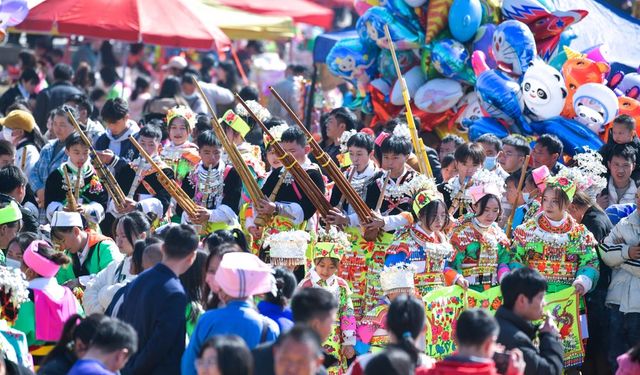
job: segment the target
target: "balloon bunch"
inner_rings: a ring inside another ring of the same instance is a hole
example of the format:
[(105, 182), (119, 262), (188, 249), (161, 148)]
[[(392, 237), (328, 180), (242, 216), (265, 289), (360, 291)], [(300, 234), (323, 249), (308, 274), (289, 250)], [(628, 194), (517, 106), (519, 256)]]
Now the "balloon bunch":
[(412, 101), (412, 111), (422, 119), (423, 130), (434, 130), (440, 135), (453, 132), (472, 140), (487, 132), (502, 135), (517, 133), (529, 136), (545, 133), (556, 134), (563, 142), (569, 155), (579, 146), (600, 147), (614, 118), (623, 112), (640, 120), (640, 73), (611, 74), (605, 46), (598, 45), (580, 53), (567, 47), (576, 36), (570, 27), (589, 15), (585, 10), (559, 10), (548, 0), (355, 0), (355, 8), (360, 16), (356, 25), (358, 38), (339, 41), (333, 48), (326, 61), (331, 71), (353, 84), (375, 114), (372, 124), (387, 120), (403, 111), (403, 102), (397, 75), (391, 62), (388, 43), (383, 30), (387, 24)]

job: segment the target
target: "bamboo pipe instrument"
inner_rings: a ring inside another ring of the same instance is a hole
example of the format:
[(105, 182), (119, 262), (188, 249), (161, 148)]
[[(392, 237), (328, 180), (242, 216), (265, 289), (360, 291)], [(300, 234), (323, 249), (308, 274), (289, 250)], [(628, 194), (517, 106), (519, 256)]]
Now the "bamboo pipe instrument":
[(197, 207), (191, 199), (177, 184), (174, 180), (169, 179), (167, 175), (162, 170), (152, 158), (140, 145), (132, 135), (128, 138), (133, 145), (151, 166), (156, 172), (158, 181), (176, 201), (185, 212), (191, 217), (195, 217), (196, 215)]
[(78, 208), (78, 204), (72, 189), (72, 184), (67, 169), (67, 167), (63, 167), (63, 173), (65, 180), (65, 181), (67, 188), (66, 194), (67, 198), (67, 207), (69, 211), (77, 212)]
[[(313, 181), (307, 173), (293, 156), (285, 151), (277, 141), (273, 141), (274, 150), (285, 167), (292, 175), (296, 182), (307, 195), (310, 200), (321, 216), (326, 217), (331, 207), (324, 194)], [(240, 104), (242, 104), (250, 115), (262, 128), (264, 133), (275, 140), (269, 130), (240, 96), (236, 93), (235, 95)]]
[(313, 154), (316, 159), (343, 194), (343, 197), (347, 198), (348, 203), (352, 205), (361, 223), (366, 223), (370, 220), (371, 214), (371, 210), (351, 185), (337, 165), (335, 163), (316, 141), (300, 119), (273, 87), (269, 87), (271, 92), (277, 100), (294, 120), (300, 129), (304, 132)]
[(96, 151), (93, 147), (91, 142), (84, 132), (71, 112), (67, 110), (67, 116), (85, 145), (89, 148), (91, 162), (97, 174), (109, 196), (112, 198), (117, 209), (122, 209), (125, 205), (126, 197), (113, 175), (109, 170), (101, 161)]
[[(251, 201), (255, 203), (266, 198), (259, 186), (255, 178), (246, 164), (243, 159), (235, 144), (229, 140), (217, 118), (216, 114), (198, 82), (195, 78), (193, 82), (204, 101), (208, 109), (212, 116), (211, 122), (212, 128), (216, 136), (220, 141), (232, 164), (236, 171), (239, 175)], [(271, 219), (263, 216), (256, 216), (254, 223), (260, 227), (264, 227)]]

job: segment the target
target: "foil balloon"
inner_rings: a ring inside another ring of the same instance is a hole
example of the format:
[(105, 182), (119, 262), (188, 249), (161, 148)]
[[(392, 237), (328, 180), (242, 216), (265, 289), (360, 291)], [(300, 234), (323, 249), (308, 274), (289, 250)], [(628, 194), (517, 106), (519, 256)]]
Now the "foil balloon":
[(491, 69), (495, 69), (498, 65), (490, 52), (492, 47), (493, 35), (497, 27), (496, 25), (492, 24), (486, 24), (481, 26), (480, 26), (472, 43), (472, 51), (478, 50), (484, 52), (486, 56), (486, 62)]
[[(419, 66), (415, 66), (407, 72), (404, 76), (405, 81), (409, 92), (409, 96), (413, 98), (415, 93), (419, 87), (423, 85), (426, 80)], [(395, 105), (403, 105), (404, 103), (402, 92), (401, 84), (398, 79), (393, 86), (390, 96), (390, 102)]]
[(610, 69), (608, 64), (591, 60), (583, 57), (569, 58), (562, 68), (562, 74), (564, 78), (568, 93), (564, 108), (561, 114), (563, 117), (572, 118), (576, 116), (573, 106), (573, 97), (578, 87), (586, 83), (603, 83), (606, 76)]
[(472, 64), (477, 76), (476, 91), (481, 101), (481, 105), (490, 116), (504, 120), (511, 125), (513, 131), (516, 132), (530, 134), (531, 130), (522, 112), (523, 104), (520, 87), (517, 83), (509, 79), (507, 75), (501, 71), (489, 69), (484, 60), (484, 54), (479, 51), (474, 51), (472, 59)]
[(567, 92), (564, 80), (560, 72), (540, 60), (535, 60), (523, 76), (521, 85), (526, 114), (533, 120), (538, 121), (545, 120), (560, 115), (564, 106), (564, 103), (567, 96)]
[(454, 0), (451, 6), (448, 17), (449, 29), (456, 40), (464, 43), (472, 39), (476, 33), (481, 24), (482, 18), (482, 6), (480, 0)]
[(539, 19), (528, 25), (534, 35), (537, 46), (538, 54), (544, 61), (550, 61), (558, 52), (562, 38), (562, 33), (570, 26), (580, 21), (589, 14), (586, 10), (574, 10), (570, 11), (558, 11), (551, 13), (547, 16)]
[(607, 48), (604, 44), (600, 44), (587, 49), (583, 52), (586, 56), (588, 58), (596, 62), (602, 62), (608, 64), (609, 58), (609, 54)]
[(425, 36), (425, 42), (428, 44), (445, 28), (450, 8), (453, 0), (430, 0), (428, 6), (426, 16), (427, 21)]
[[(381, 77), (391, 82), (395, 81), (398, 78), (390, 51), (386, 49), (382, 49), (378, 58), (378, 67)], [(412, 50), (405, 50), (403, 51), (396, 51), (397, 57), (401, 72), (405, 72), (415, 66), (420, 64), (420, 60)]]
[(546, 15), (555, 10), (555, 7), (551, 3), (535, 0), (504, 0), (502, 3), (502, 14), (505, 19), (511, 19), (520, 21), (526, 24), (532, 23), (537, 19)]
[(474, 85), (476, 81), (475, 75), (469, 63), (469, 54), (464, 46), (458, 41), (451, 39), (444, 39), (434, 43), (431, 55), (431, 63), (437, 71), (445, 77), (455, 79), (468, 84)]
[(617, 87), (624, 95), (634, 98), (638, 98), (638, 94), (640, 93), (640, 74), (635, 72), (631, 73), (625, 74), (621, 81)]
[(420, 7), (426, 3), (428, 1), (426, 0), (403, 0), (410, 6), (416, 8), (416, 7)]
[(575, 120), (589, 128), (594, 133), (599, 134), (604, 131), (605, 125), (610, 122), (617, 116), (619, 108), (618, 105), (618, 99), (614, 93), (606, 85), (598, 83), (588, 83), (579, 87), (573, 97), (573, 104), (576, 115)]
[(388, 42), (385, 36), (384, 26), (388, 25), (391, 38), (394, 43), (397, 50), (405, 50), (419, 48), (424, 38), (423, 34), (400, 20), (395, 18), (386, 8), (380, 7), (372, 7), (363, 14), (358, 20), (356, 24), (356, 29), (360, 38), (364, 41), (369, 41), (376, 44), (378, 47), (388, 49)]
[(354, 8), (356, 12), (359, 16), (362, 16), (366, 11), (372, 7), (381, 5), (379, 0), (354, 0)]
[(503, 138), (509, 135), (507, 129), (499, 121), (494, 118), (490, 117), (481, 117), (474, 120), (469, 120), (465, 121), (464, 125), (468, 128), (469, 138), (471, 141), (475, 141), (477, 139), (481, 136), (488, 133), (496, 135), (499, 138)]
[(17, 25), (23, 21), (26, 17), (28, 15), (29, 9), (27, 0), (2, 0), (0, 3), (0, 27), (3, 28), (11, 27)]
[(577, 149), (580, 149), (585, 146), (593, 150), (599, 150), (603, 144), (602, 140), (593, 132), (587, 127), (576, 121), (559, 116), (548, 120), (537, 122), (531, 122), (531, 129), (537, 134), (554, 134), (560, 139), (563, 144), (565, 153), (571, 156), (575, 155)]
[(536, 54), (536, 45), (533, 35), (527, 26), (521, 22), (513, 20), (508, 20), (501, 23), (497, 28), (493, 35), (492, 51), (493, 57), (496, 61), (499, 69), (509, 74), (517, 76), (521, 76), (526, 70)]
[(441, 113), (451, 108), (461, 99), (464, 94), (461, 84), (455, 80), (449, 79), (442, 79), (438, 78), (429, 81), (420, 87), (413, 96), (415, 105), (420, 109), (429, 113)]
[(382, 0), (379, 4), (388, 10), (388, 11), (396, 17), (403, 19), (403, 21), (408, 23), (412, 25), (415, 29), (420, 29), (420, 24), (417, 17), (413, 7), (408, 4), (403, 0)]
[(466, 129), (468, 129), (463, 124), (468, 120), (472, 121), (489, 115), (483, 111), (478, 95), (474, 90), (465, 95), (457, 104), (455, 109), (456, 113), (455, 124)]
[(377, 47), (373, 47), (363, 44), (361, 40), (357, 38), (350, 38), (338, 41), (332, 48), (327, 56), (326, 61), (328, 68), (331, 73), (344, 79), (355, 85), (360, 93), (364, 95), (366, 85), (376, 73), (376, 60), (378, 53)]

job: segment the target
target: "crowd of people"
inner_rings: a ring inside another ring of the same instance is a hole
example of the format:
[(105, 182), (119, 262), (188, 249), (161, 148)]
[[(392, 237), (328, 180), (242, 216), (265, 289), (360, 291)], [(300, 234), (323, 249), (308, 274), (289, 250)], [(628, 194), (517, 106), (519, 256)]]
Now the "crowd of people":
[[(199, 66), (177, 55), (157, 72), (140, 58), (145, 46), (132, 45), (128, 57), (129, 75), (121, 78), (108, 48), (102, 47), (102, 63), (95, 61), (96, 46), (87, 42), (72, 59), (75, 69), (61, 61), (60, 51), (43, 48), (21, 52), (16, 83), (0, 97), (0, 293), (3, 297), (0, 328), (4, 364), (0, 373), (81, 374), (429, 374), (636, 374), (640, 372), (640, 146), (635, 119), (623, 114), (614, 120), (608, 143), (600, 150), (588, 150), (568, 158), (558, 137), (547, 133), (534, 140), (511, 134), (502, 140), (489, 133), (472, 142), (450, 133), (420, 154), (404, 116), (369, 128), (347, 107), (334, 108), (321, 116), (321, 133), (310, 136), (272, 97), (265, 100), (254, 85), (241, 85), (235, 64), (203, 58)], [(500, 288), (501, 304), (495, 312), (471, 307), (458, 314), (452, 338), (457, 350), (437, 358), (427, 357), (425, 296), (454, 286), (468, 292)], [(545, 295), (573, 287), (581, 307), (580, 337), (566, 337), (545, 309)], [(306, 69), (293, 65), (277, 88), (294, 113), (301, 116), (297, 90)], [(570, 339), (585, 342), (585, 351), (578, 362), (566, 363), (564, 341)], [(250, 53), (241, 61), (251, 70)]]

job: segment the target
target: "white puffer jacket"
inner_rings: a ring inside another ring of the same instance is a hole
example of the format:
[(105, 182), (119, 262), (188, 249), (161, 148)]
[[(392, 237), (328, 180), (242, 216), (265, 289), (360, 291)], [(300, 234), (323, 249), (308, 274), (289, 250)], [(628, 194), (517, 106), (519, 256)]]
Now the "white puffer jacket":
[(629, 248), (632, 246), (640, 246), (640, 213), (637, 208), (633, 213), (619, 222), (605, 239), (600, 249), (601, 256), (603, 261), (612, 268), (612, 279), (607, 293), (606, 304), (620, 305), (620, 311), (624, 313), (640, 313), (640, 272), (640, 260), (629, 259)]
[(89, 315), (95, 313), (103, 314), (108, 307), (117, 291), (136, 277), (130, 274), (131, 256), (127, 256), (120, 262), (115, 261), (110, 264), (104, 269), (99, 272), (88, 284), (84, 293), (83, 302), (83, 306), (86, 314)]

